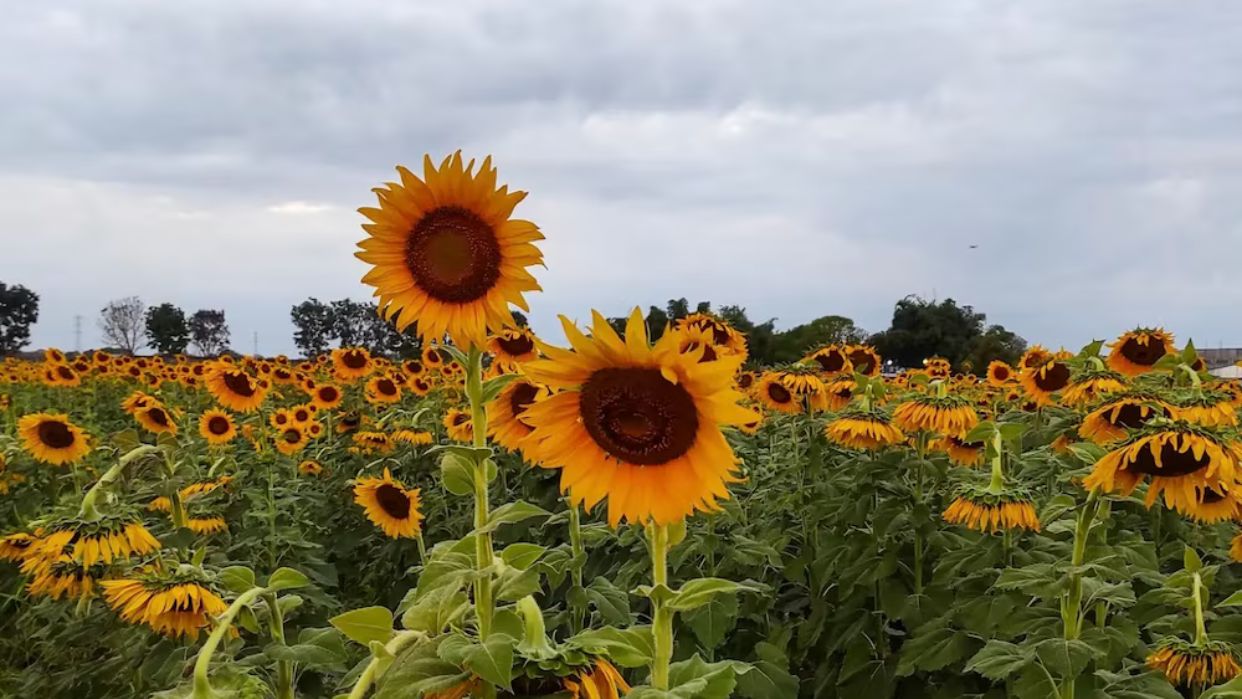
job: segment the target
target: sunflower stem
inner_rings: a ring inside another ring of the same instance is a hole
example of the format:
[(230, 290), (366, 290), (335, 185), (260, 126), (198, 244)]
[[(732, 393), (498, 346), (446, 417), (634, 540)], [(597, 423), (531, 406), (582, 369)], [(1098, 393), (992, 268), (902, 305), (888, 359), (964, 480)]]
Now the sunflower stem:
[[(671, 660), (673, 652), (673, 611), (667, 608), (665, 599), (659, 595), (653, 599), (653, 630), (655, 654), (652, 661), (651, 674), (652, 687), (662, 690), (668, 690)], [(653, 585), (657, 590), (668, 587), (668, 565), (669, 533), (667, 525), (650, 524), (646, 527), (650, 545)]]
[[(583, 568), (585, 564), (585, 552), (582, 540), (580, 514), (577, 506), (567, 499), (569, 518), (569, 532), (571, 544), (571, 553), (574, 563), (572, 570), (572, 576), (575, 587), (581, 589), (583, 585)], [(575, 605), (571, 615), (571, 629), (573, 634), (581, 633), (584, 623), (584, 610)]]
[(158, 447), (151, 445), (140, 445), (123, 456), (103, 474), (84, 496), (80, 507), (79, 518), (88, 521), (96, 521), (102, 517), (98, 509), (97, 502), (107, 486), (119, 479), (125, 467), (138, 458), (158, 451)]
[(248, 605), (267, 591), (265, 588), (255, 587), (243, 593), (234, 601), (220, 618), (198, 655), (194, 667), (192, 699), (212, 699), (215, 695), (209, 681), (208, 672), (212, 657), (224, 636), (232, 626), (234, 620), (242, 608)]
[[(269, 608), (270, 620), (270, 632), (273, 640), (283, 646), (286, 644), (283, 615), (279, 605), (279, 601), (275, 593), (268, 593), (263, 596)], [(277, 688), (276, 695), (277, 699), (294, 699), (293, 680), (294, 670), (292, 662), (280, 659), (277, 663)]]
[[(1079, 513), (1075, 532), (1069, 577), (1069, 589), (1062, 599), (1061, 612), (1063, 624), (1063, 635), (1066, 640), (1075, 640), (1079, 638), (1084, 617), (1082, 606), (1083, 588), (1081, 567), (1085, 561), (1086, 548), (1091, 528), (1099, 508), (1099, 491), (1092, 490)], [(1076, 677), (1063, 678), (1060, 696), (1064, 699), (1073, 699), (1076, 687)]]
[(1204, 592), (1203, 585), (1200, 573), (1196, 572), (1193, 575), (1193, 580), (1192, 584), (1193, 592), (1194, 612), (1196, 633), (1194, 641), (1195, 647), (1202, 647), (1207, 643), (1208, 639), (1205, 622), (1204, 609)]
[(994, 431), (993, 442), (994, 453), (991, 466), (991, 480), (987, 491), (992, 494), (1000, 494), (1004, 488), (1003, 460), (1004, 454), (1004, 448), (1003, 439), (1000, 430), (998, 429)]
[[(373, 656), (348, 695), (348, 699), (363, 699), (375, 681), (381, 659)], [(397, 633), (385, 646), (386, 650), (394, 656), (412, 642), (425, 638), (425, 634), (417, 631), (405, 630)]]
[[(475, 463), (474, 474), (475, 525), (476, 569), (479, 573), (474, 584), (475, 608), (480, 639), (485, 640), (490, 636), (494, 611), (491, 573), (487, 572), (492, 564), (494, 556), (491, 533), (485, 529), (490, 517), (487, 469), (487, 459), (481, 459)], [(483, 399), (482, 376), (482, 350), (472, 344), (467, 355), (467, 370), (466, 393), (471, 407), (473, 447), (486, 448), (487, 417)]]

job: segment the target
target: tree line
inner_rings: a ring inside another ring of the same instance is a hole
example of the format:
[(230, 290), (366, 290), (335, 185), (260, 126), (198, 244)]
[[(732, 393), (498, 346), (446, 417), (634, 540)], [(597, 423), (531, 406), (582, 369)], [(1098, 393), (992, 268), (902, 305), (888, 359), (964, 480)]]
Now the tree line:
[[(1000, 325), (987, 323), (986, 315), (951, 298), (937, 301), (910, 295), (896, 302), (889, 328), (870, 334), (847, 317), (829, 314), (785, 330), (776, 330), (776, 317), (756, 323), (742, 306), (726, 305), (714, 309), (710, 300), (691, 305), (686, 298), (670, 299), (662, 306), (650, 305), (645, 316), (649, 336), (656, 340), (668, 325), (693, 313), (709, 313), (719, 317), (747, 336), (751, 365), (766, 366), (795, 362), (814, 348), (828, 344), (870, 344), (896, 368), (918, 367), (928, 356), (946, 357), (958, 370), (982, 373), (993, 359), (1015, 364), (1027, 346), (1024, 339)], [(223, 310), (201, 309), (189, 314), (170, 302), (148, 307), (136, 296), (111, 301), (101, 309), (98, 322), (105, 344), (132, 354), (147, 346), (160, 354), (178, 354), (192, 348), (195, 355), (212, 356), (229, 350), (230, 332)], [(414, 327), (401, 334), (377, 313), (376, 303), (346, 299), (324, 302), (312, 297), (290, 308), (294, 343), (303, 356), (314, 356), (342, 346), (363, 346), (375, 354), (397, 357), (416, 356), (421, 349)], [(24, 286), (0, 284), (0, 354), (13, 354), (29, 344), (31, 326), (38, 320), (39, 296)], [(608, 319), (619, 331), (624, 327), (625, 317)], [(514, 313), (520, 325), (526, 325), (526, 317)]]

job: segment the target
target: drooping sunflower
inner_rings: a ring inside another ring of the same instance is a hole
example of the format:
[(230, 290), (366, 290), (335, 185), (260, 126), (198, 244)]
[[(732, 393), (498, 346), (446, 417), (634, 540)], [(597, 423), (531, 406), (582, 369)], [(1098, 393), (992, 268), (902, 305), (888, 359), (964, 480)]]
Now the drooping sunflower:
[(78, 387), (81, 383), (81, 378), (73, 368), (66, 364), (53, 364), (48, 367), (46, 371), (46, 381), (48, 385), (60, 387)]
[(322, 410), (329, 410), (339, 406), (343, 399), (343, 395), (339, 387), (331, 384), (320, 384), (315, 387), (312, 392), (312, 403)]
[(923, 430), (944, 435), (964, 435), (978, 424), (978, 414), (967, 400), (959, 396), (948, 395), (944, 396), (918, 396), (898, 405), (893, 411), (893, 422), (908, 432)]
[(70, 421), (66, 415), (57, 413), (36, 413), (20, 418), (17, 425), (18, 433), (22, 439), (24, 448), (37, 460), (53, 465), (62, 465), (76, 463), (86, 456), (91, 450), (88, 436)]
[(1172, 637), (1161, 640), (1154, 651), (1146, 659), (1147, 667), (1162, 673), (1171, 684), (1199, 688), (1226, 682), (1242, 674), (1242, 670), (1230, 645), (1222, 641), (1210, 640), (1197, 645)]
[(831, 344), (819, 348), (808, 354), (802, 359), (804, 363), (815, 363), (823, 373), (830, 376), (842, 373), (852, 372), (852, 366), (844, 348), (835, 344)]
[(350, 447), (350, 452), (367, 454), (380, 453), (391, 453), (395, 448), (392, 438), (384, 432), (361, 431), (353, 434), (352, 441), (354, 446)]
[(401, 398), (401, 387), (392, 377), (385, 375), (377, 375), (368, 380), (365, 393), (367, 401), (373, 404), (385, 404), (399, 402)]
[(1237, 459), (1234, 449), (1210, 429), (1182, 422), (1148, 425), (1098, 461), (1090, 474), (1083, 482), (1084, 487), (1108, 492), (1119, 491), (1127, 497), (1141, 482), (1148, 481), (1146, 503), (1150, 508), (1163, 493), (1165, 505), (1186, 515), (1194, 512), (1200, 505), (1201, 492), (1206, 489), (1224, 493), (1236, 487)]
[(228, 605), (208, 587), (198, 573), (179, 573), (162, 577), (156, 574), (140, 574), (132, 578), (100, 581), (104, 597), (126, 623), (146, 625), (159, 634), (173, 638), (183, 637), (196, 640), (200, 631), (211, 623), (213, 618), (224, 613)]
[(1123, 334), (1112, 345), (1106, 360), (1111, 369), (1128, 376), (1136, 376), (1150, 371), (1161, 358), (1174, 351), (1174, 339), (1172, 335), (1160, 328), (1137, 328)]
[(803, 411), (802, 403), (783, 383), (777, 373), (771, 372), (765, 372), (759, 379), (754, 394), (760, 403), (768, 409), (788, 413), (799, 413)]
[(569, 699), (619, 699), (631, 691), (631, 687), (616, 668), (604, 658), (596, 658), (593, 665), (579, 670), (574, 675), (563, 680), (564, 689), (569, 695)]
[(304, 460), (297, 465), (298, 472), (303, 475), (314, 476), (318, 476), (322, 474), (323, 468), (321, 464), (316, 461), (310, 460)]
[(459, 151), (435, 167), (429, 156), (424, 158), (424, 179), (420, 179), (404, 167), (397, 167), (402, 182), (375, 189), (380, 208), (365, 207), (358, 210), (372, 222), (362, 225), (370, 236), (359, 243), (358, 258), (374, 266), (363, 278), (363, 282), (374, 287), (381, 313), (403, 331), (417, 320), (417, 333), (426, 340), (450, 336), (458, 347), (483, 346), (489, 331), (515, 326), (509, 304), (528, 310), (523, 293), (541, 289), (525, 268), (542, 263), (542, 254), (533, 243), (544, 238), (535, 224), (509, 217), (526, 193), (496, 187), (496, 173), (489, 155), (475, 174), (473, 159), (465, 165)]
[(906, 438), (903, 432), (891, 423), (887, 415), (879, 411), (852, 410), (841, 414), (825, 425), (825, 432), (828, 439), (837, 444), (851, 448), (865, 450), (876, 450), (884, 447), (903, 443)]
[(740, 355), (744, 362), (748, 351), (745, 337), (725, 321), (710, 314), (696, 312), (677, 320), (675, 329), (697, 328), (711, 332), (712, 345), (717, 353), (722, 354)]
[(697, 361), (704, 362), (714, 361), (722, 353), (714, 343), (714, 334), (709, 328), (698, 325), (686, 325), (672, 330), (677, 342), (677, 351), (682, 354), (693, 355)]
[(1198, 491), (1195, 505), (1186, 513), (1188, 517), (1199, 522), (1210, 524), (1236, 519), (1242, 512), (1242, 485), (1236, 485), (1225, 491), (1221, 491), (1211, 488), (1204, 488)]
[(363, 507), (369, 520), (378, 527), (390, 538), (414, 538), (421, 532), (422, 515), (420, 509), (419, 489), (406, 489), (402, 483), (393, 479), (389, 470), (386, 467), (381, 478), (368, 477), (359, 479), (354, 488), (355, 502)]
[(774, 372), (780, 381), (794, 396), (800, 404), (807, 406), (812, 410), (825, 410), (829, 408), (825, 382), (818, 372), (810, 367), (794, 365)]
[(1204, 390), (1195, 395), (1178, 400), (1174, 404), (1174, 411), (1177, 418), (1193, 423), (1209, 427), (1226, 427), (1238, 425), (1238, 419), (1235, 408), (1231, 401), (1231, 396), (1221, 391)]
[(204, 536), (221, 532), (227, 530), (227, 524), (223, 517), (215, 516), (208, 516), (206, 517), (190, 517), (186, 519), (186, 528), (197, 535)]
[(993, 533), (1010, 530), (1028, 530), (1038, 532), (1041, 528), (1034, 504), (1026, 493), (1018, 491), (1006, 491), (998, 494), (975, 488), (968, 488), (959, 494), (942, 515), (945, 521), (979, 531)]
[(434, 443), (434, 436), (429, 432), (417, 430), (401, 429), (393, 433), (391, 437), (393, 441), (417, 446), (420, 445), (428, 445)]
[(544, 386), (520, 378), (511, 382), (499, 393), (495, 399), (487, 404), (487, 418), (488, 436), (507, 450), (518, 452), (523, 441), (534, 429), (524, 421), (524, 414), (531, 404), (550, 395), (550, 391)]
[(33, 597), (48, 597), (54, 600), (64, 598), (75, 600), (92, 597), (98, 580), (106, 571), (102, 566), (88, 567), (83, 565), (67, 555), (48, 557), (31, 555), (21, 562), (21, 572), (28, 580), (26, 590)]
[(0, 560), (5, 560), (16, 563), (20, 563), (24, 560), (33, 544), (37, 541), (36, 537), (24, 532), (19, 532), (0, 537)]
[(443, 419), (443, 424), (447, 431), (449, 437), (455, 441), (469, 443), (473, 441), (473, 425), (470, 412), (456, 408), (452, 408), (447, 411)]
[(951, 462), (958, 465), (972, 467), (981, 464), (984, 458), (986, 445), (981, 442), (967, 442), (963, 437), (956, 435), (945, 435), (934, 442), (932, 446), (946, 454)]
[(1128, 435), (1130, 430), (1139, 428), (1153, 418), (1162, 417), (1172, 417), (1174, 408), (1157, 397), (1140, 393), (1132, 393), (1118, 397), (1086, 414), (1078, 431), (1079, 436), (1100, 445), (1104, 445), (1124, 439)]
[(845, 351), (854, 372), (871, 377), (880, 375), (882, 368), (882, 360), (877, 351), (871, 345), (856, 344), (846, 346)]
[(370, 353), (366, 348), (357, 347), (355, 348), (340, 348), (333, 350), (331, 355), (334, 373), (342, 381), (350, 382), (366, 376), (375, 368)]
[(1022, 371), (1042, 366), (1053, 359), (1053, 353), (1040, 345), (1034, 345), (1027, 350), (1022, 356), (1019, 362), (1019, 370)]
[(225, 411), (217, 409), (209, 409), (200, 416), (199, 423), (199, 433), (210, 445), (217, 445), (226, 444), (236, 437), (237, 433), (236, 427), (231, 416)]
[(138, 519), (126, 512), (114, 515), (108, 515), (97, 521), (85, 522), (73, 520), (49, 525), (49, 533), (41, 537), (31, 550), (31, 555), (51, 561), (67, 554), (74, 561), (88, 568), (98, 563), (110, 564), (115, 560), (127, 560), (133, 556), (142, 556), (159, 550), (161, 545)]
[(841, 375), (836, 378), (825, 383), (822, 404), (825, 410), (837, 411), (845, 409), (852, 402), (857, 384), (853, 377)]
[(999, 387), (1007, 385), (1014, 378), (1014, 372), (1011, 366), (1002, 360), (994, 360), (988, 364), (987, 373), (987, 380), (990, 385)]
[(176, 436), (178, 428), (175, 421), (169, 411), (161, 405), (156, 404), (140, 409), (133, 415), (139, 425), (148, 431), (156, 434), (165, 433)]
[(933, 379), (947, 379), (952, 373), (952, 368), (950, 362), (946, 359), (942, 357), (932, 357), (924, 360), (924, 370), (927, 375)]
[(519, 328), (505, 328), (488, 338), (486, 350), (493, 355), (494, 363), (501, 365), (507, 371), (511, 371), (516, 367), (538, 357), (537, 339), (533, 332), (527, 327)]
[(1126, 391), (1126, 386), (1122, 376), (1116, 372), (1107, 369), (1101, 370), (1092, 369), (1084, 371), (1072, 373), (1070, 385), (1063, 390), (1061, 397), (1061, 401), (1064, 405), (1075, 408), (1083, 408), (1113, 395)]
[(1039, 406), (1051, 405), (1053, 401), (1053, 394), (1063, 390), (1069, 385), (1072, 374), (1070, 366), (1067, 361), (1074, 355), (1065, 351), (1058, 351), (1047, 361), (1042, 364), (1024, 368), (1020, 376), (1020, 381), (1028, 396)]
[(243, 369), (233, 365), (218, 362), (206, 372), (205, 385), (211, 394), (221, 406), (237, 412), (247, 413), (258, 409), (265, 399), (268, 388), (265, 380), (253, 377)]
[(651, 347), (641, 311), (636, 308), (628, 319), (623, 341), (600, 313), (594, 311), (590, 338), (563, 316), (561, 321), (573, 350), (546, 347), (547, 359), (528, 363), (524, 369), (530, 378), (560, 392), (527, 408), (528, 423), (534, 427), (526, 453), (544, 467), (561, 469), (561, 490), (568, 493), (574, 505), (583, 504), (589, 510), (607, 497), (609, 523), (616, 527), (620, 522), (668, 524), (679, 521), (697, 510), (717, 510), (718, 500), (729, 498), (727, 483), (738, 481), (737, 460), (720, 429), (722, 425), (745, 425), (758, 417), (736, 403), (744, 396), (733, 388), (733, 378), (745, 355), (723, 355), (714, 362), (701, 362), (677, 352), (673, 336), (667, 333)]

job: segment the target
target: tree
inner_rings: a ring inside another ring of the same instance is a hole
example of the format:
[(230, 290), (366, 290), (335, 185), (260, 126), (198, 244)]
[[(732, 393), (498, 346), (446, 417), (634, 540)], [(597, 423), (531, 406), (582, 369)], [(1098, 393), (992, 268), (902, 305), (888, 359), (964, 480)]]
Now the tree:
[(226, 322), (224, 310), (201, 309), (197, 311), (190, 317), (189, 326), (193, 345), (200, 356), (213, 356), (221, 354), (229, 348), (230, 331)]
[(330, 306), (321, 302), (317, 298), (312, 297), (291, 308), (291, 319), (295, 327), (294, 343), (307, 358), (326, 353), (334, 336), (333, 317)]
[(992, 325), (974, 341), (963, 364), (962, 370), (984, 375), (989, 362), (998, 359), (1015, 366), (1026, 349), (1026, 343), (1023, 338), (999, 325)]
[(1015, 347), (1025, 347), (1025, 340), (1000, 326), (989, 326), (985, 334), (986, 315), (975, 311), (971, 306), (959, 306), (952, 298), (939, 302), (925, 300), (917, 296), (909, 296), (897, 302), (890, 328), (873, 336), (871, 341), (883, 357), (905, 367), (920, 367), (923, 360), (936, 355), (948, 359), (955, 368), (963, 368), (963, 362), (968, 360), (972, 371), (981, 372), (992, 359), (1001, 356), (1015, 357)]
[[(412, 325), (403, 332), (398, 332), (393, 324), (379, 315), (377, 304), (370, 302), (359, 302), (349, 299), (338, 300), (325, 305), (311, 298), (326, 314), (321, 338), (326, 344), (335, 338), (341, 347), (352, 346), (366, 347), (372, 354), (405, 357), (415, 356), (421, 351), (421, 344), (418, 339), (416, 325)], [(312, 306), (307, 308), (312, 314), (320, 312)], [(297, 311), (299, 307), (295, 307), (295, 325)]]
[(368, 322), (366, 315), (365, 305), (347, 298), (331, 302), (330, 311), (333, 335), (337, 338), (340, 347), (346, 347), (361, 346)]
[(39, 296), (22, 285), (9, 286), (0, 281), (0, 355), (15, 353), (29, 343), (31, 326), (38, 320)]
[(851, 318), (837, 315), (828, 315), (776, 334), (770, 351), (766, 357), (767, 363), (781, 363), (797, 361), (809, 351), (828, 344), (853, 344), (861, 342), (866, 338), (866, 332), (854, 324)]
[(147, 308), (145, 317), (146, 336), (150, 345), (160, 354), (176, 354), (184, 352), (190, 340), (190, 328), (184, 312), (178, 307), (170, 303), (164, 303), (158, 306)]
[(143, 346), (144, 315), (145, 305), (138, 297), (133, 296), (110, 301), (101, 311), (99, 325), (104, 341), (108, 345), (132, 354)]

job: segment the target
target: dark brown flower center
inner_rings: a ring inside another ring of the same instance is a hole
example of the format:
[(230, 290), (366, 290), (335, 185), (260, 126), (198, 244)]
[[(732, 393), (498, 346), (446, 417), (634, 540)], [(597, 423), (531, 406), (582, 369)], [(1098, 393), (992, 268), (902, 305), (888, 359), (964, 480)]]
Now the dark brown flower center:
[(74, 379), (74, 373), (69, 367), (65, 366), (59, 366), (55, 369), (60, 378), (67, 381)]
[(844, 370), (847, 359), (842, 352), (835, 350), (817, 353), (813, 358), (820, 366), (823, 371), (828, 372), (839, 372)]
[(244, 373), (236, 371), (230, 371), (223, 374), (223, 382), (230, 392), (243, 397), (252, 397), (255, 393), (255, 389), (249, 377)]
[(875, 366), (875, 357), (871, 352), (865, 349), (856, 349), (849, 352), (848, 358), (858, 373), (865, 374), (869, 374)]
[(1145, 410), (1141, 404), (1135, 403), (1125, 403), (1116, 412), (1106, 411), (1104, 418), (1113, 426), (1132, 429), (1140, 427), (1148, 421), (1160, 414), (1167, 416), (1170, 412), (1166, 409), (1149, 407)]
[(1213, 504), (1223, 501), (1227, 496), (1212, 489), (1204, 489), (1200, 495), (1199, 500), (1201, 504)]
[(298, 422), (307, 422), (310, 418), (310, 414), (307, 410), (303, 409), (299, 409), (293, 413), (293, 419)]
[(422, 373), (424, 369), (422, 363), (416, 360), (407, 360), (403, 366), (407, 374), (413, 375), (417, 375)]
[(738, 386), (744, 390), (749, 388), (754, 382), (754, 375), (749, 373), (743, 373), (738, 378)]
[(1008, 367), (998, 366), (993, 368), (992, 373), (994, 379), (1000, 381), (1005, 381), (1011, 376)]
[(459, 426), (467, 422), (471, 417), (464, 413), (458, 413), (453, 415), (452, 420), (452, 424), (455, 426)]
[(521, 356), (533, 351), (535, 347), (533, 339), (524, 333), (511, 337), (502, 336), (497, 339), (497, 345), (507, 354), (511, 356)]
[(1206, 451), (1196, 457), (1193, 449), (1182, 452), (1170, 442), (1162, 442), (1159, 448), (1160, 462), (1158, 466), (1149, 446), (1145, 446), (1131, 462), (1124, 464), (1124, 469), (1152, 476), (1173, 477), (1184, 476), (1206, 468), (1212, 460)]
[(210, 418), (207, 424), (207, 428), (210, 433), (218, 436), (226, 434), (229, 430), (230, 426), (230, 422), (227, 418), (218, 415)]
[(693, 399), (685, 388), (664, 378), (658, 369), (638, 368), (611, 368), (595, 371), (581, 389), (579, 410), (585, 428), (594, 441), (609, 455), (629, 463), (641, 465), (664, 464), (685, 454), (693, 445), (699, 425), (698, 413)]
[(286, 425), (289, 421), (289, 417), (285, 412), (276, 413), (273, 417), (273, 420), (276, 425)]
[(531, 384), (523, 382), (518, 384), (510, 395), (509, 403), (512, 414), (516, 417), (522, 415), (530, 404), (533, 403), (539, 392), (538, 388)]
[(417, 285), (433, 298), (446, 303), (465, 303), (479, 299), (492, 289), (500, 275), (501, 251), (494, 232), (489, 225), (473, 212), (459, 206), (447, 206), (435, 209), (422, 217), (411, 233), (406, 246), (406, 263)]
[(959, 437), (953, 436), (949, 436), (948, 439), (953, 445), (959, 448), (975, 450), (983, 448), (984, 444), (980, 442), (967, 442)]
[(325, 386), (320, 388), (318, 394), (321, 401), (332, 403), (337, 400), (339, 396), (338, 390), (332, 386)]
[(376, 386), (378, 392), (386, 396), (396, 395), (397, 391), (397, 388), (393, 381), (386, 378), (384, 378), (377, 381)]
[(792, 394), (782, 385), (776, 382), (772, 382), (767, 385), (767, 393), (769, 398), (773, 401), (779, 404), (787, 403), (792, 400)]
[(37, 426), (37, 433), (41, 442), (48, 447), (55, 449), (64, 449), (73, 445), (76, 440), (75, 436), (65, 423), (57, 421), (44, 421)]
[(302, 440), (302, 435), (300, 431), (295, 429), (288, 429), (283, 434), (283, 438), (286, 443), (291, 444), (295, 444)]
[(1050, 393), (1058, 391), (1066, 387), (1070, 381), (1071, 373), (1068, 365), (1062, 362), (1055, 362), (1044, 367), (1036, 372), (1033, 379), (1035, 386), (1044, 392)]
[(1118, 352), (1132, 363), (1142, 366), (1152, 366), (1162, 357), (1166, 354), (1165, 344), (1152, 336), (1146, 344), (1140, 343), (1137, 338), (1130, 337), (1122, 344)]
[(391, 484), (385, 483), (377, 487), (375, 491), (376, 501), (384, 512), (394, 519), (403, 520), (409, 516), (410, 510), (410, 500), (401, 489)]
[(168, 426), (169, 423), (167, 414), (163, 409), (156, 407), (148, 409), (146, 414), (149, 420), (159, 426), (164, 427)]
[(354, 349), (345, 351), (342, 355), (342, 362), (347, 368), (354, 369), (361, 369), (367, 366), (368, 358), (364, 352)]

